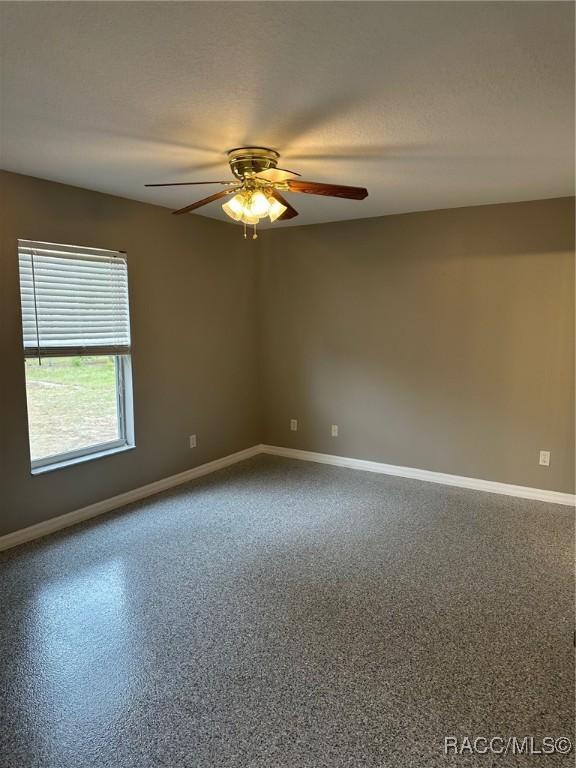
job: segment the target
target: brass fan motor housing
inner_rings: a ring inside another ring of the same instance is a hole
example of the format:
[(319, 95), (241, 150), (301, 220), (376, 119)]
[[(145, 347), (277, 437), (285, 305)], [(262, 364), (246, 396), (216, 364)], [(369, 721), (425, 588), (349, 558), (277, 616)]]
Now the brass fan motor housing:
[(278, 152), (272, 149), (264, 147), (241, 147), (232, 149), (227, 152), (229, 164), (232, 172), (242, 182), (245, 178), (271, 168), (276, 168), (280, 156)]

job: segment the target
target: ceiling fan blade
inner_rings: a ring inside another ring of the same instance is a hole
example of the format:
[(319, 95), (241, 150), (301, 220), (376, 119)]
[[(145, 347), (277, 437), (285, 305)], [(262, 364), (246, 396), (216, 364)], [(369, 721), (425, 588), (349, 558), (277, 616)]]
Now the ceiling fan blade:
[(181, 209), (171, 212), (176, 215), (184, 214), (224, 197), (240, 188), (239, 185), (228, 190), (223, 190), (189, 205)]
[(301, 175), (301, 174), (286, 169), (278, 168), (270, 168), (256, 174), (256, 178), (264, 179), (265, 181), (276, 182), (284, 181), (292, 177)]
[(318, 195), (361, 200), (367, 197), (368, 192), (365, 188), (359, 187), (321, 183), (297, 180), (288, 180), (287, 183), (289, 191)]
[(281, 194), (278, 190), (274, 189), (270, 194), (274, 198), (280, 203), (288, 209), (282, 214), (278, 217), (277, 221), (285, 219), (290, 219), (295, 217), (299, 215), (299, 214)]
[(154, 187), (177, 186), (200, 185), (209, 184), (217, 184), (230, 185), (236, 183), (233, 181), (204, 181), (200, 182), (185, 182), (167, 183), (163, 183), (145, 184), (144, 187)]

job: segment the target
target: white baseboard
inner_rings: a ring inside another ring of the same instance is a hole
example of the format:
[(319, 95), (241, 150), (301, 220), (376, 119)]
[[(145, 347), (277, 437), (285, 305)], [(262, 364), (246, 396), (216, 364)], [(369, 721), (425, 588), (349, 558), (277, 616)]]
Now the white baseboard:
[(261, 451), (268, 454), (343, 467), (414, 479), (441, 484), (454, 486), (558, 504), (570, 506), (576, 506), (576, 495), (572, 494), (473, 478), (371, 461), (268, 445), (261, 445)]
[(249, 458), (261, 452), (261, 445), (256, 445), (249, 448), (193, 468), (121, 494), (28, 527), (0, 537), (0, 551), (8, 549), (23, 543), (28, 542), (73, 525), (182, 484)]
[(260, 444), (191, 469), (87, 506), (0, 537), (0, 551), (28, 542), (161, 492), (252, 457), (261, 453), (402, 477), (500, 494), (570, 506), (576, 506), (576, 495), (553, 491), (484, 480), (377, 462), (268, 445)]

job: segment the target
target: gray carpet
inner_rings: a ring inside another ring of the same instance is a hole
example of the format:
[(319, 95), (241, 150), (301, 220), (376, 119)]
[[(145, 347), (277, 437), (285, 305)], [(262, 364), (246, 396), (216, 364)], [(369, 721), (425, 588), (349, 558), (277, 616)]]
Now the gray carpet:
[(3, 662), (0, 764), (5, 768), (298, 768), (573, 765), (573, 756), (443, 756), (444, 736), (574, 736), (574, 622), (573, 511), (564, 507), (272, 457), (259, 457), (73, 529), (0, 555), (1, 658)]

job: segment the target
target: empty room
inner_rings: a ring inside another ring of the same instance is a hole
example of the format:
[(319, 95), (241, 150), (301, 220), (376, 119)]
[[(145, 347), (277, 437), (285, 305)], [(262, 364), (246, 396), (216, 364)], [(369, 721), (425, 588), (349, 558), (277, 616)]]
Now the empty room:
[(397, 768), (575, 765), (575, 6), (573, 2), (360, 1), (88, 2), (0, 2), (0, 767), (5, 768)]

